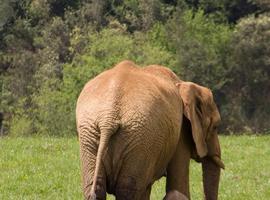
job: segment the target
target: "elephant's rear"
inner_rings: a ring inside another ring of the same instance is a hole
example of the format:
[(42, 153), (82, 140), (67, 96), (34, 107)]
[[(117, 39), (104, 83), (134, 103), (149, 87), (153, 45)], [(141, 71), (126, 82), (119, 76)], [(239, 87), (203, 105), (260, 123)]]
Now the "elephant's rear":
[[(124, 62), (111, 70), (104, 72), (100, 75), (86, 84), (79, 97), (76, 110), (77, 127), (80, 141), (80, 147), (84, 186), (85, 197), (91, 196), (90, 193), (97, 195), (103, 200), (107, 190), (119, 197), (122, 195), (132, 195), (132, 191), (137, 192), (159, 176), (161, 175), (165, 168), (167, 160), (173, 153), (168, 145), (176, 146), (179, 135), (175, 134), (180, 128), (180, 117), (175, 110), (181, 109), (181, 104), (178, 98), (176, 89), (174, 89), (173, 83), (169, 83), (139, 69), (133, 64), (129, 62)], [(91, 191), (90, 187), (94, 188), (98, 186), (95, 191)], [(121, 190), (128, 187), (131, 191)], [(134, 195), (132, 199), (141, 198)]]

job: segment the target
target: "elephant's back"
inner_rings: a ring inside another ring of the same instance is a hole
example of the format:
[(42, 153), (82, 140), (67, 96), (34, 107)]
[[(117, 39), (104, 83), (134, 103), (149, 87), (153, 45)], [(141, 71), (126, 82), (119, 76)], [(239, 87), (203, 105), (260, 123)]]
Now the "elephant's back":
[(93, 116), (93, 118), (97, 118), (97, 115), (101, 114), (105, 112), (110, 112), (114, 113), (119, 112), (119, 108), (120, 104), (123, 94), (122, 88), (125, 83), (125, 76), (131, 71), (135, 69), (136, 71), (136, 66), (129, 61), (126, 61), (119, 64), (113, 68), (103, 72), (96, 77), (87, 82), (81, 92), (78, 98), (77, 102), (76, 111), (77, 119), (82, 117), (83, 118), (86, 113), (89, 115)]
[[(121, 124), (123, 132), (129, 132), (135, 134), (146, 134), (141, 137), (154, 137), (158, 140), (158, 136), (164, 137), (164, 134), (173, 134), (180, 129), (179, 125), (181, 108), (181, 100), (174, 82), (170, 80), (158, 75), (152, 71), (147, 71), (143, 68), (138, 67), (133, 63), (129, 61), (123, 61), (113, 68), (102, 73), (98, 76), (87, 83), (83, 89), (78, 99), (76, 111), (77, 119), (77, 123), (92, 118), (93, 121), (104, 120), (118, 120)], [(164, 138), (159, 139), (164, 143)], [(163, 130), (163, 133), (159, 133), (159, 130)]]
[(166, 108), (167, 112), (177, 109), (176, 106), (180, 106), (180, 102), (178, 93), (174, 83), (170, 80), (166, 81), (163, 77), (158, 76), (154, 73), (150, 73), (139, 67), (130, 61), (123, 61), (113, 68), (102, 73), (87, 83), (81, 92), (78, 99), (76, 113), (79, 115), (86, 112), (91, 113), (95, 116), (97, 113), (101, 113), (105, 110), (111, 110), (111, 112), (118, 113), (119, 117), (125, 118), (130, 112), (135, 110), (137, 114), (142, 113), (148, 117), (158, 114), (165, 111), (157, 107)]

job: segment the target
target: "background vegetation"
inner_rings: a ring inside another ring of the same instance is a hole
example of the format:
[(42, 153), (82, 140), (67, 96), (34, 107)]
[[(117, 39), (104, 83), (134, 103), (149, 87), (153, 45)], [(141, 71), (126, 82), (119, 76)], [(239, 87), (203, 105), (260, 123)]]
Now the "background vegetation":
[[(270, 4), (268, 0), (112, 0), (0, 0), (0, 135), (10, 135), (0, 139), (0, 199), (82, 199), (78, 143), (73, 135), (76, 135), (74, 112), (77, 98), (84, 84), (99, 73), (125, 59), (130, 59), (142, 66), (150, 64), (160, 64), (171, 68), (181, 79), (198, 83), (212, 89), (222, 116), (221, 132), (228, 134), (256, 133), (252, 136), (221, 136), (222, 152), (226, 170), (222, 172), (219, 195), (221, 199), (270, 199), (269, 186), (270, 173), (268, 169), (270, 165), (269, 154), (269, 136), (257, 136), (258, 133), (270, 133)], [(191, 194), (194, 199), (202, 199), (202, 186), (200, 166), (192, 161), (191, 178)], [(152, 188), (151, 199), (161, 199), (164, 195), (164, 178)], [(70, 136), (68, 137), (44, 137), (46, 136)]]
[(270, 59), (270, 5), (268, 0), (222, 0), (218, 1), (208, 0), (118, 0), (111, 1), (104, 0), (1, 0), (0, 5), (0, 134), (23, 135), (35, 134), (63, 136), (76, 134), (74, 116), (74, 111), (77, 97), (84, 84), (94, 76), (124, 59), (130, 59), (143, 66), (149, 64), (161, 64), (171, 68), (184, 80), (193, 81), (211, 88), (213, 91), (223, 119), (221, 130), (226, 133), (245, 131), (265, 133), (270, 130)]
[[(82, 199), (80, 172), (79, 150), (78, 143), (75, 137), (68, 138), (66, 137), (57, 138), (51, 137), (21, 137), (17, 138), (11, 137), (7, 137), (0, 140), (0, 199), (7, 200), (28, 199), (26, 200), (43, 199), (67, 200)], [(226, 170), (222, 170), (219, 194), (219, 199), (241, 200), (270, 199), (270, 194), (269, 185), (270, 175), (269, 144), (270, 140), (270, 136), (221, 136), (220, 140), (223, 152), (223, 160), (226, 166)], [(203, 196), (202, 187), (201, 165), (192, 161), (190, 173), (190, 188), (192, 199), (202, 199)], [(151, 200), (160, 200), (164, 196), (165, 188), (165, 179), (161, 179), (154, 184), (151, 195)]]

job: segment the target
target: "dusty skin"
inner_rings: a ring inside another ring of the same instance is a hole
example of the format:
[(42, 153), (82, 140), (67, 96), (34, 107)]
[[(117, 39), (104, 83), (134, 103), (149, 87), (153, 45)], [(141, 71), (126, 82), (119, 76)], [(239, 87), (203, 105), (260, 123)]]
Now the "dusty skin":
[(83, 190), (85, 199), (106, 199), (106, 192), (115, 195), (117, 200), (142, 200), (150, 198), (152, 184), (167, 172), (166, 192), (170, 195), (170, 191), (177, 190), (189, 198), (189, 182), (188, 178), (189, 160), (193, 158), (202, 163), (203, 169), (204, 190), (206, 199), (217, 199), (220, 168), (223, 164), (220, 158), (220, 148), (215, 127), (219, 123), (220, 118), (210, 90), (192, 83), (182, 81), (168, 68), (156, 65), (140, 68), (130, 61), (123, 61), (111, 69), (104, 72), (88, 82), (83, 89), (77, 101), (76, 116), (80, 147), (83, 186)]

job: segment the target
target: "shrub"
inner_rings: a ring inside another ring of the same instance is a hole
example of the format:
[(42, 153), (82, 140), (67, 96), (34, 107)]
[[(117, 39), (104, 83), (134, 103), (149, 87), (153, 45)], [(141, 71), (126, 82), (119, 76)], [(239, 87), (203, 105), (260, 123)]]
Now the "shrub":
[[(270, 110), (268, 105), (270, 100), (270, 83), (269, 79), (270, 73), (270, 47), (270, 36), (269, 32), (270, 28), (270, 17), (266, 15), (262, 15), (258, 17), (251, 16), (242, 20), (238, 23), (234, 32), (231, 44), (231, 50), (232, 54), (231, 59), (232, 66), (228, 75), (232, 79), (224, 89), (228, 96), (227, 102), (236, 109), (231, 109), (230, 113), (238, 113), (238, 116), (233, 123), (239, 127), (245, 127), (249, 130), (256, 131), (265, 132), (269, 131), (269, 125), (270, 123), (269, 118)], [(229, 100), (233, 98), (233, 101)]]
[(223, 78), (227, 70), (226, 60), (230, 37), (232, 31), (227, 25), (217, 24), (211, 19), (205, 16), (202, 9), (195, 13), (191, 10), (188, 10), (183, 12), (180, 16), (176, 15), (175, 17), (170, 23), (168, 27), (172, 48), (175, 49), (177, 56), (180, 75), (183, 79), (196, 82), (211, 88), (214, 90), (218, 90), (227, 80)]
[(36, 107), (33, 113), (36, 118), (35, 129), (37, 133), (42, 134), (61, 136), (64, 135), (76, 134), (75, 121), (75, 110), (77, 98), (85, 83), (98, 74), (123, 60), (128, 59), (135, 61), (136, 63), (144, 65), (149, 64), (160, 63), (168, 66), (174, 62), (170, 53), (149, 42), (140, 35), (132, 36), (124, 32), (117, 29), (104, 29), (103, 31), (90, 34), (88, 39), (89, 43), (81, 54), (76, 55), (71, 64), (65, 64), (63, 67), (63, 79), (60, 80), (52, 76), (43, 83), (40, 90), (34, 97), (34, 103)]

